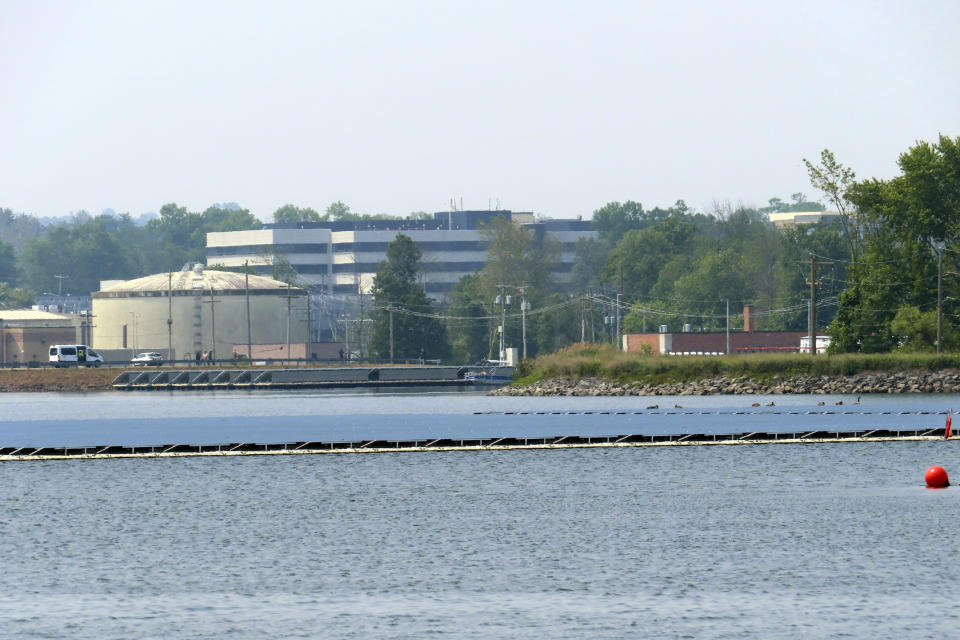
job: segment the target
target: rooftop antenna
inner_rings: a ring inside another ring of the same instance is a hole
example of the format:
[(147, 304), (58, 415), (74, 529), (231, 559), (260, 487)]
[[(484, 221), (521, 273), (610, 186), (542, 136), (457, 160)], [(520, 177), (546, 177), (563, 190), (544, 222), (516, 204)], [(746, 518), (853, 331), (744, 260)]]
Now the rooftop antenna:
[(452, 230), (452, 219), (453, 201), (451, 197), (451, 199), (448, 208), (448, 230)]

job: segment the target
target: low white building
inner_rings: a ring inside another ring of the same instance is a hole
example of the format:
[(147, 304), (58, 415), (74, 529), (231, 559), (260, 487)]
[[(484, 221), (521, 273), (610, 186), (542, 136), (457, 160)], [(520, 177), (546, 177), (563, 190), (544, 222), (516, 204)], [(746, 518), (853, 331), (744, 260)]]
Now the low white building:
[(822, 211), (807, 211), (805, 212), (790, 212), (768, 213), (768, 220), (778, 229), (794, 226), (801, 224), (810, 224), (819, 222), (825, 219), (834, 219), (842, 215), (838, 212)]

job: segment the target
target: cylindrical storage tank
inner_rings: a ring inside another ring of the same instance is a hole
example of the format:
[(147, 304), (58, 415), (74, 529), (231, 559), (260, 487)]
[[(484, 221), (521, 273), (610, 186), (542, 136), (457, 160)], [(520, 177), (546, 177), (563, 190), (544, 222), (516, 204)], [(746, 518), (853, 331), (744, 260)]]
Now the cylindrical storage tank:
[(173, 354), (167, 355), (167, 359), (191, 359), (198, 353), (213, 352), (216, 359), (230, 359), (236, 345), (243, 345), (237, 352), (245, 356), (249, 327), (251, 344), (302, 345), (308, 340), (308, 296), (306, 290), (289, 286), (283, 282), (251, 274), (209, 270), (197, 265), (194, 269), (148, 276), (114, 285), (92, 294), (94, 323), (91, 346), (103, 350), (127, 350), (131, 353), (150, 351), (167, 352), (168, 344), (172, 343)]

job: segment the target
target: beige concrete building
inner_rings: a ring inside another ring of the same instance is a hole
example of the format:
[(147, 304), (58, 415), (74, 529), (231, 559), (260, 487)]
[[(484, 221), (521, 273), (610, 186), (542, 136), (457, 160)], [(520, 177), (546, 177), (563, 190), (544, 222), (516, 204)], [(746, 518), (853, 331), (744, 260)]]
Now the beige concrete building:
[[(185, 360), (212, 351), (214, 359), (232, 358), (235, 345), (245, 345), (249, 342), (253, 344), (304, 344), (307, 340), (309, 327), (307, 292), (276, 280), (256, 275), (203, 269), (201, 264), (192, 270), (157, 274), (119, 283), (113, 283), (92, 294), (93, 317), (92, 346), (103, 351), (128, 350), (130, 354), (147, 351), (161, 352), (168, 359)], [(236, 352), (246, 355), (245, 349)]]

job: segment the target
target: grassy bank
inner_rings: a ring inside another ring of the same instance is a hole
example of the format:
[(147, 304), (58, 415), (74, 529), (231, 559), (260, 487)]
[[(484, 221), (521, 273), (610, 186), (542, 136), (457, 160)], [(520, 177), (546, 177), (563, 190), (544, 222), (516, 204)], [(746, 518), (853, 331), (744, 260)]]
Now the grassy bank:
[(517, 384), (528, 384), (552, 378), (572, 379), (598, 377), (621, 382), (640, 382), (646, 384), (685, 382), (717, 377), (744, 377), (766, 384), (778, 378), (817, 375), (838, 376), (869, 372), (932, 371), (960, 369), (960, 354), (940, 354), (905, 353), (824, 355), (794, 354), (757, 354), (722, 356), (657, 356), (621, 352), (608, 345), (578, 344), (522, 364), (517, 371)]
[(0, 392), (49, 391), (101, 391), (112, 390), (112, 381), (119, 375), (120, 369), (98, 368), (68, 368), (62, 369), (44, 368), (42, 369), (6, 369), (0, 370)]

